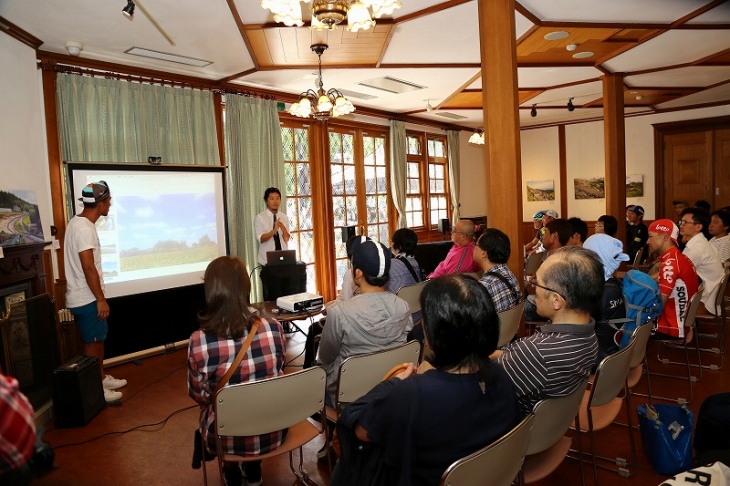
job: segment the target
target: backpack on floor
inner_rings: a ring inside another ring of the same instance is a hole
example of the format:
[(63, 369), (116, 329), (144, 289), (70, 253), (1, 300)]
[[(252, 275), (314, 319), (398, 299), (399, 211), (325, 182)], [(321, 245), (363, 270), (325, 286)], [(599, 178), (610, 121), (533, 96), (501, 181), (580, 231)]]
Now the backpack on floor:
[(618, 330), (615, 337), (616, 344), (622, 349), (628, 345), (632, 332), (636, 327), (658, 319), (663, 309), (663, 300), (657, 282), (646, 273), (632, 269), (627, 272), (623, 279), (623, 294), (626, 307), (626, 318), (607, 321)]

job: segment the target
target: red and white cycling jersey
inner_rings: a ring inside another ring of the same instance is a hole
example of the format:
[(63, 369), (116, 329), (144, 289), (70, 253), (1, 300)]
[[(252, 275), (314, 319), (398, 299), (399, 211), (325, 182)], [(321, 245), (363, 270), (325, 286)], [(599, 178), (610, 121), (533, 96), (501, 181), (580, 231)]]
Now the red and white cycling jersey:
[(674, 337), (681, 338), (685, 336), (685, 330), (684, 323), (690, 300), (698, 290), (699, 280), (692, 262), (674, 246), (659, 257), (661, 265), (659, 270), (658, 283), (661, 294), (668, 297), (657, 323), (656, 331)]

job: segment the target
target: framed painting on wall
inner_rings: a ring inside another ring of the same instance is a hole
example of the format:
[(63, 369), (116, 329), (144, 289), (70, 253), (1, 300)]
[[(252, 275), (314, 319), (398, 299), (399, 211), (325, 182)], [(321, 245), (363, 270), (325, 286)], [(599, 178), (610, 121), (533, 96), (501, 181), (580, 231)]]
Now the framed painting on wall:
[(554, 180), (538, 180), (536, 181), (527, 181), (526, 184), (527, 201), (555, 201), (555, 195)]
[(626, 197), (644, 197), (643, 175), (639, 174), (635, 174), (633, 175), (627, 175), (626, 180)]
[(575, 178), (574, 181), (575, 199), (601, 199), (605, 198), (605, 180), (604, 176), (599, 178), (584, 179), (582, 178)]

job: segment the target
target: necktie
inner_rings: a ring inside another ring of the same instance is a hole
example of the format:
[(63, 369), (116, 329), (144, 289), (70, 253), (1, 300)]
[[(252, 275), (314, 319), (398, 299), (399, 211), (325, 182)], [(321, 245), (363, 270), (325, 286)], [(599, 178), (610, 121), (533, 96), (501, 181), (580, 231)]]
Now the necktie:
[[(282, 250), (281, 241), (277, 230), (273, 237), (275, 245), (275, 250), (278, 251)], [(273, 227), (276, 228), (276, 214), (274, 214), (273, 217)]]

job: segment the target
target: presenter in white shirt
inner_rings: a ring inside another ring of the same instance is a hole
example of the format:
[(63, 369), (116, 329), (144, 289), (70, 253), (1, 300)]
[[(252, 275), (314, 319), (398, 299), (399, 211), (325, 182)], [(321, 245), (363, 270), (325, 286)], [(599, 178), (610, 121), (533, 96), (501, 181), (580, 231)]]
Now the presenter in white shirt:
[(257, 239), (260, 243), (258, 255), (258, 263), (264, 266), (267, 262), (266, 255), (268, 251), (283, 250), (288, 250), (288, 242), (291, 237), (289, 230), (289, 220), (285, 213), (279, 211), (281, 200), (281, 194), (278, 188), (272, 187), (266, 189), (264, 195), (264, 199), (267, 209), (256, 216), (255, 221), (255, 230)]

